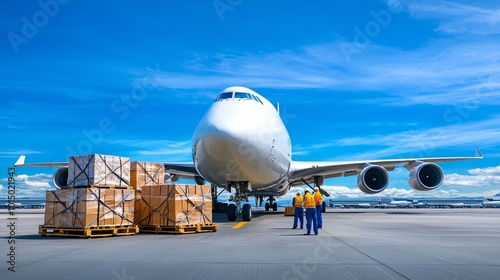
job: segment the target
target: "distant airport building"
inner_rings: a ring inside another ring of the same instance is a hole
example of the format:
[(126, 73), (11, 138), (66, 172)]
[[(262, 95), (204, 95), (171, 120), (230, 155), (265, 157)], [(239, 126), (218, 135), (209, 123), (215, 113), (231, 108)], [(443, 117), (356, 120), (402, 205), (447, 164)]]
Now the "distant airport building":
[(500, 193), (497, 200), (491, 199), (489, 200), (483, 197), (470, 197), (448, 198), (392, 198), (387, 196), (385, 197), (370, 197), (348, 198), (330, 198), (329, 205), (332, 208), (401, 208), (405, 207), (410, 208), (460, 208), (469, 207), (467, 208), (480, 207), (500, 207)]
[(0, 209), (17, 208), (27, 208), (32, 209), (45, 208), (45, 198), (20, 198), (15, 200), (15, 202), (11, 201), (9, 201), (6, 199), (0, 199)]

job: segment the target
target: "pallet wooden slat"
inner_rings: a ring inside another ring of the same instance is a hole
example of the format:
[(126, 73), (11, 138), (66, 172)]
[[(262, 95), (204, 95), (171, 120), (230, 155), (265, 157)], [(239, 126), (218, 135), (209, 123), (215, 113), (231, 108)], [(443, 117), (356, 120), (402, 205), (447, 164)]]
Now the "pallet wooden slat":
[(215, 222), (210, 224), (199, 224), (183, 225), (171, 226), (149, 225), (139, 225), (140, 232), (145, 233), (153, 233), (157, 234), (168, 233), (177, 234), (192, 233), (211, 232), (215, 232), (218, 230), (218, 226)]
[(130, 226), (110, 226), (100, 227), (78, 228), (67, 228), (49, 227), (41, 225), (39, 227), (39, 234), (46, 236), (78, 237), (86, 238), (101, 237), (119, 236), (128, 235), (133, 235), (139, 233), (139, 227), (136, 225)]

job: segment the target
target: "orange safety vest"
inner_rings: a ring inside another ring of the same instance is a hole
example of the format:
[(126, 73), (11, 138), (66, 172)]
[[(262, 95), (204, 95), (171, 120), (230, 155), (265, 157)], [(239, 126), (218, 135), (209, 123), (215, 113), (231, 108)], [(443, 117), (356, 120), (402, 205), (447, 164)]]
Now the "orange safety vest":
[(295, 199), (294, 202), (294, 207), (303, 207), (303, 197), (301, 195), (297, 195), (294, 199)]
[(305, 207), (308, 208), (315, 208), (316, 204), (314, 200), (314, 198), (312, 194), (308, 193), (306, 193), (305, 198)]
[(314, 200), (316, 204), (317, 205), (321, 205), (322, 203), (322, 196), (320, 192), (318, 190), (314, 195)]

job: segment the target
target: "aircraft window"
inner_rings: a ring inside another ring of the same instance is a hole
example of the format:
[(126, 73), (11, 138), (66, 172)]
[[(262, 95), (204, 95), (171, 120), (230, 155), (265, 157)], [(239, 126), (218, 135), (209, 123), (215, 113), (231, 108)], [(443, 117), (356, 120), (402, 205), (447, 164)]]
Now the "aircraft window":
[(252, 98), (251, 94), (247, 93), (239, 92), (235, 92), (235, 94), (234, 98), (245, 99), (252, 99)]
[(233, 96), (233, 92), (223, 92), (225, 93), (221, 93), (217, 98), (216, 101), (222, 100), (225, 99), (231, 99)]
[(262, 104), (263, 104), (259, 97), (254, 95), (252, 95), (253, 99)]

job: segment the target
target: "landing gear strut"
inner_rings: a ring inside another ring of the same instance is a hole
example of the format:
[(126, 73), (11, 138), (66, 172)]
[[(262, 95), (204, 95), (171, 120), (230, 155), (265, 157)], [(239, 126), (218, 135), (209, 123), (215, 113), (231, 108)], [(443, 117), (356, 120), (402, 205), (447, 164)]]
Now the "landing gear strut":
[(227, 215), (228, 221), (235, 221), (238, 213), (242, 213), (242, 219), (245, 221), (250, 221), (252, 217), (252, 211), (251, 206), (248, 202), (248, 198), (245, 194), (251, 187), (249, 182), (228, 182), (226, 185), (226, 190), (230, 191), (233, 186), (235, 189), (235, 194), (231, 201), (228, 205), (227, 211)]
[(274, 210), (272, 211), (277, 211), (277, 203), (273, 196), (270, 196), (265, 205), (265, 211), (269, 211), (271, 207)]

